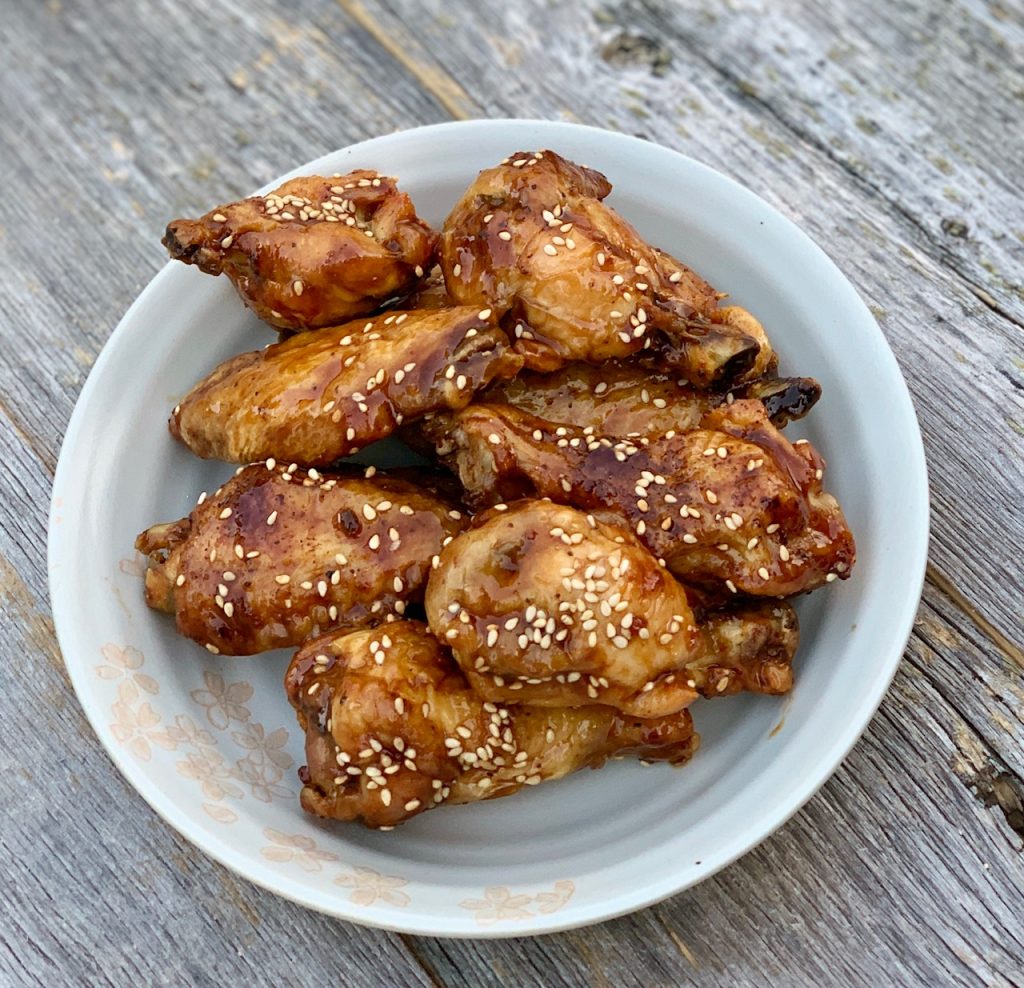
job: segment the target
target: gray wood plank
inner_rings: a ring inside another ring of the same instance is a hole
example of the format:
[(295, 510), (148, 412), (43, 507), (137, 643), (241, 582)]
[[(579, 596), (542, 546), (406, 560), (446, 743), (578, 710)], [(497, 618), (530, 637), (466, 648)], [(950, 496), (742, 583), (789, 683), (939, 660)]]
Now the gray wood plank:
[[(55, 1), (5, 6), (0, 48), (0, 166), (12, 204), (0, 218), (0, 606), (6, 633), (0, 643), (0, 770), (20, 784), (0, 790), (0, 868), (7, 893), (0, 905), (0, 983), (237, 983), (678, 985), (1023, 984), (1024, 695), (1019, 668), (1021, 506), (1020, 208), (1014, 193), (1024, 137), (1007, 125), (1021, 115), (1021, 5), (961, 0), (937, 8), (920, 0), (890, 4), (736, 3), (480, 4), (457, 11), (440, 2), (216, 0), (202, 4)], [(532, 940), (446, 942), (365, 931), (310, 913), (235, 878), (186, 844), (141, 803), (102, 753), (69, 688), (49, 623), (44, 560), (46, 499), (62, 431), (88, 369), (123, 310), (164, 260), (158, 237), (167, 218), (240, 192), (328, 149), (398, 127), (479, 113), (577, 118), (658, 139), (732, 174), (791, 215), (835, 256), (877, 312), (913, 389), (928, 446), (935, 500), (934, 573), (902, 671), (866, 737), (822, 793), (770, 841), (714, 879), (649, 911), (592, 929)], [(967, 399), (976, 443), (961, 440)]]

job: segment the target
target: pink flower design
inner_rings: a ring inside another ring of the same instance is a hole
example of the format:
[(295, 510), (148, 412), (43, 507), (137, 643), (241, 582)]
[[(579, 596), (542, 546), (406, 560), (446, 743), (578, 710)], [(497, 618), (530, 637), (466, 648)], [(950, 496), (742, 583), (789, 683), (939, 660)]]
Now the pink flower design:
[(569, 880), (560, 880), (555, 882), (552, 891), (539, 893), (533, 897), (537, 910), (542, 913), (552, 913), (562, 908), (569, 900), (575, 892), (575, 887), (573, 882)]
[(216, 747), (218, 741), (207, 731), (199, 727), (189, 715), (179, 714), (175, 720), (175, 724), (167, 727), (164, 733), (168, 740), (177, 745), (190, 745), (198, 749), (211, 748)]
[(173, 747), (155, 728), (160, 724), (160, 717), (146, 701), (137, 707), (133, 706), (138, 697), (138, 690), (132, 682), (123, 682), (118, 689), (118, 699), (111, 705), (111, 712), (114, 719), (110, 726), (113, 736), (139, 759), (148, 761), (151, 757), (150, 741), (162, 747)]
[(198, 781), (205, 796), (212, 800), (220, 800), (226, 797), (240, 798), (243, 794), (242, 790), (230, 781), (234, 774), (220, 754), (209, 749), (188, 753), (184, 759), (176, 764), (177, 772), (184, 777)]
[(292, 791), (279, 783), (284, 773), (270, 762), (259, 764), (250, 755), (236, 761), (233, 777), (249, 785), (252, 796), (256, 799), (266, 803), (271, 803), (274, 797), (287, 798), (293, 797)]
[(232, 737), (241, 746), (252, 753), (246, 757), (258, 764), (268, 761), (281, 770), (286, 770), (294, 764), (294, 760), (288, 752), (283, 749), (288, 740), (288, 731), (282, 727), (267, 735), (262, 724), (249, 722), (243, 731), (232, 732)]
[(353, 890), (349, 897), (350, 901), (362, 906), (372, 906), (379, 900), (398, 907), (407, 906), (410, 901), (409, 895), (401, 889), (408, 884), (407, 880), (392, 876), (385, 876), (370, 868), (356, 867), (353, 872), (339, 875), (335, 879), (336, 884)]
[(211, 818), (218, 822), (226, 824), (232, 824), (238, 821), (238, 815), (234, 811), (227, 807), (214, 803), (203, 803), (202, 808)]
[(308, 872), (322, 871), (323, 862), (338, 861), (337, 855), (331, 852), (318, 849), (313, 838), (303, 834), (290, 835), (271, 828), (265, 828), (263, 834), (274, 843), (261, 849), (261, 854), (269, 860), (277, 862), (295, 862)]
[(213, 727), (220, 730), (226, 729), (232, 720), (242, 723), (249, 721), (251, 714), (245, 703), (253, 696), (253, 688), (249, 683), (242, 681), (226, 684), (221, 674), (207, 669), (204, 673), (205, 689), (193, 690), (190, 695), (194, 702), (205, 709), (207, 718)]
[(459, 903), (462, 908), (474, 911), (477, 923), (481, 925), (490, 925), (501, 920), (516, 920), (528, 918), (534, 914), (527, 908), (532, 900), (531, 896), (523, 894), (513, 895), (507, 887), (500, 886), (484, 888), (484, 899), (467, 899)]
[(144, 663), (143, 653), (130, 646), (121, 647), (112, 643), (108, 643), (101, 647), (101, 653), (107, 662), (94, 668), (100, 678), (107, 680), (129, 680), (145, 692), (156, 695), (159, 691), (159, 684), (149, 675), (139, 672)]

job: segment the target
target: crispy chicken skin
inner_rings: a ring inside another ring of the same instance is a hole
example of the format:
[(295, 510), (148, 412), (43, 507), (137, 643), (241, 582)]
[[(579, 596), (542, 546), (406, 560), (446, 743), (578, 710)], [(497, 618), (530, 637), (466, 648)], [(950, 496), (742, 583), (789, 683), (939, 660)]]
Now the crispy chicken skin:
[(771, 693), (790, 687), (789, 666), (797, 644), (797, 621), (790, 607), (762, 607), (696, 620), (685, 590), (628, 530), (546, 500), (524, 500), (476, 517), (471, 527), (444, 548), (428, 581), (425, 605), (429, 626), (438, 639), (448, 644), (472, 687), (487, 700), (565, 707), (602, 703), (639, 718), (666, 716), (684, 708), (701, 692), (716, 695), (763, 683)]
[(169, 223), (163, 242), (172, 257), (214, 275), (224, 273), (231, 279), (246, 304), (264, 321), (282, 330), (294, 331), (335, 325), (374, 309), (386, 299), (410, 290), (433, 263), (437, 236), (417, 215), (409, 197), (398, 191), (395, 180), (372, 171), (357, 171), (335, 178), (312, 176), (292, 179), (265, 196), (257, 196), (217, 207), (197, 220), (180, 219)]
[[(525, 370), (515, 378), (494, 383), (478, 396), (481, 403), (507, 404), (553, 423), (587, 426), (608, 436), (629, 437), (662, 435), (670, 431), (683, 432), (697, 428), (706, 413), (727, 400), (727, 393), (698, 390), (675, 376), (633, 361), (608, 361), (598, 366), (576, 361), (549, 375)], [(769, 378), (741, 387), (732, 397), (757, 397), (763, 402), (770, 419), (779, 427), (806, 414), (821, 395), (820, 385), (812, 378)]]
[(194, 388), (172, 412), (169, 430), (199, 456), (246, 464), (271, 457), (305, 465), (327, 465), (391, 434), (401, 423), (437, 409), (464, 407), (477, 389), (495, 378), (514, 374), (521, 364), (488, 310), (461, 307), (427, 312), (392, 312), (311, 333), (299, 334), (284, 342), (228, 359)]
[(319, 816), (341, 820), (360, 820), (369, 827), (389, 828), (440, 804), (461, 804), (510, 795), (525, 787), (564, 776), (585, 767), (600, 767), (608, 757), (632, 755), (649, 761), (686, 762), (699, 745), (688, 710), (642, 722), (602, 705), (550, 708), (495, 705), (473, 691), (448, 653), (420, 622), (400, 621), (372, 630), (329, 634), (306, 644), (295, 656), (285, 676), (286, 691), (306, 735), (307, 766), (300, 770), (302, 808)]
[(367, 478), (360, 472), (319, 473), (270, 463), (247, 466), (196, 507), (186, 519), (149, 528), (138, 537), (136, 547), (151, 558), (144, 586), (148, 605), (174, 614), (179, 632), (217, 654), (246, 655), (297, 644), (327, 628), (364, 625), (404, 613), (407, 603), (421, 601), (431, 559), (466, 522), (455, 505), (428, 492), (429, 484), (416, 484), (380, 473)]
[(545, 497), (627, 523), (641, 541), (683, 581), (719, 590), (762, 596), (789, 596), (849, 575), (855, 559), (854, 541), (837, 501), (822, 489), (823, 460), (806, 440), (791, 443), (769, 422), (763, 403), (749, 398), (718, 407), (705, 415), (699, 428), (689, 432), (638, 439), (611, 439), (588, 427), (558, 426), (508, 406), (476, 405), (429, 425), (434, 436), (444, 433), (437, 450), (457, 471), (471, 505), (482, 506), (521, 497)]
[(445, 222), (441, 239), (441, 264), (449, 293), (460, 304), (490, 305), (499, 311), (516, 336), (515, 345), (531, 368), (548, 372), (573, 359), (595, 362), (624, 357), (654, 345), (665, 347), (662, 359), (694, 385), (706, 387), (759, 377), (773, 364), (774, 356), (760, 323), (744, 310), (718, 309), (719, 294), (698, 275), (669, 255), (648, 245), (631, 225), (602, 202), (612, 187), (601, 173), (575, 164), (551, 151), (519, 152), (498, 166), (479, 173)]

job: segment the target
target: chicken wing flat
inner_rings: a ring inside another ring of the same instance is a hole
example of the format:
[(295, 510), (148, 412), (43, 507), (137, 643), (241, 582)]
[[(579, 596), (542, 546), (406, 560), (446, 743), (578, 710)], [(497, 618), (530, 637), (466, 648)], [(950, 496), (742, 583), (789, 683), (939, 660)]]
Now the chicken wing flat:
[(489, 310), (464, 307), (424, 312), (392, 312), (341, 326), (298, 335), (281, 343), (230, 358), (195, 387), (172, 412), (170, 431), (200, 457), (247, 463), (272, 457), (307, 465), (327, 465), (391, 434), (402, 422), (440, 408), (460, 408), (469, 402), (475, 390), (497, 377), (514, 374), (521, 364)]
[(428, 486), (379, 474), (309, 472), (271, 462), (245, 467), (209, 498), (204, 495), (189, 517), (148, 529), (137, 538), (136, 547), (151, 558), (144, 585), (148, 605), (175, 614), (178, 631), (216, 654), (246, 655), (297, 644), (327, 628), (358, 626), (403, 614), (408, 603), (422, 600), (431, 559), (466, 523), (456, 506), (428, 492)]
[(207, 274), (227, 274), (243, 300), (264, 321), (280, 329), (294, 331), (335, 325), (376, 308), (387, 298), (410, 290), (433, 264), (437, 235), (417, 216), (409, 196), (399, 192), (395, 180), (372, 171), (356, 171), (341, 177), (310, 176), (292, 179), (265, 196), (257, 196), (217, 207), (197, 220), (177, 219), (168, 225), (163, 241), (172, 258), (195, 265)]
[(638, 717), (663, 717), (685, 708), (701, 691), (716, 695), (752, 684), (770, 684), (768, 692), (790, 687), (788, 669), (798, 641), (795, 614), (787, 607), (761, 607), (696, 621), (685, 590), (629, 531), (550, 501), (520, 501), (476, 518), (472, 526), (445, 546), (427, 585), (426, 610), (431, 631), (449, 647), (474, 690), (489, 701), (565, 707), (601, 703)]
[(303, 646), (286, 673), (286, 690), (306, 736), (307, 766), (300, 770), (302, 808), (319, 816), (341, 820), (359, 820), (371, 827), (386, 829), (442, 804), (461, 804), (510, 795), (527, 786), (562, 777), (585, 767), (600, 767), (609, 756), (636, 756), (648, 761), (687, 762), (699, 745), (688, 710), (667, 717), (640, 721), (603, 706), (579, 706), (571, 709), (497, 705), (474, 693), (444, 647), (417, 621), (401, 621), (375, 629), (326, 635)]
[[(577, 361), (549, 374), (525, 371), (513, 379), (494, 383), (479, 396), (480, 403), (505, 403), (553, 423), (589, 426), (606, 436), (627, 437), (653, 436), (689, 431), (698, 427), (706, 412), (727, 401), (727, 393), (696, 389), (675, 376), (632, 361), (610, 361), (597, 365)], [(732, 397), (756, 397), (764, 403), (769, 418), (779, 427), (806, 414), (821, 395), (820, 385), (813, 378), (766, 378), (740, 388)]]
[(611, 439), (588, 427), (558, 426), (508, 406), (475, 405), (431, 425), (432, 434), (446, 432), (438, 451), (455, 467), (467, 492), (467, 502), (477, 507), (522, 497), (545, 497), (625, 522), (657, 557), (664, 559), (672, 572), (688, 583), (760, 596), (789, 596), (850, 575), (855, 556), (854, 541), (837, 501), (822, 489), (824, 461), (805, 439), (792, 444), (769, 422), (763, 403), (749, 398), (718, 407), (704, 416), (700, 428), (684, 433), (637, 439)]
[(601, 173), (575, 164), (548, 150), (515, 154), (497, 167), (482, 171), (446, 220), (441, 239), (441, 263), (449, 293), (460, 304), (490, 305), (506, 316), (506, 325), (514, 326), (515, 344), (531, 368), (548, 372), (571, 360), (598, 362), (627, 356), (655, 344), (666, 344), (663, 357), (675, 371), (697, 386), (706, 387), (759, 377), (773, 364), (774, 355), (761, 325), (746, 311), (718, 308), (719, 294), (694, 272), (669, 255), (650, 246), (629, 223), (602, 202), (612, 187)]

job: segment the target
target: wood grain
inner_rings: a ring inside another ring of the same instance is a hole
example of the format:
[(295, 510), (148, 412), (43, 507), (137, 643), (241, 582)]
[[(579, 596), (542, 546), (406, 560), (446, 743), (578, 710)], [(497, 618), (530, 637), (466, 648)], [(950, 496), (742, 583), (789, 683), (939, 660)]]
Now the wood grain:
[[(0, 984), (51, 984), (666, 985), (1024, 985), (1024, 688), (1021, 671), (1024, 415), (1021, 163), (1024, 159), (1024, 8), (1019, 0), (968, 0), (773, 4), (765, 0), (551, 4), (536, 0), (456, 6), (436, 0), (212, 0), (208, 3), (55, 0), (4, 6), (0, 50), (0, 171), (9, 185), (0, 224), (0, 612), (5, 616), (0, 673), (1, 865), (6, 893), (0, 906)], [(733, 175), (795, 219), (837, 260), (877, 314), (914, 394), (930, 460), (934, 514), (930, 579), (903, 667), (867, 735), (827, 786), (782, 830), (725, 872), (665, 904), (595, 928), (523, 941), (446, 941), (365, 931), (303, 910), (238, 879), (193, 849), (150, 812), (103, 755), (71, 692), (49, 621), (44, 558), (46, 502), (62, 433), (88, 369), (122, 312), (165, 259), (158, 238), (166, 219), (243, 192), (322, 152), (381, 132), (457, 117), (502, 115), (576, 119), (661, 141)]]

